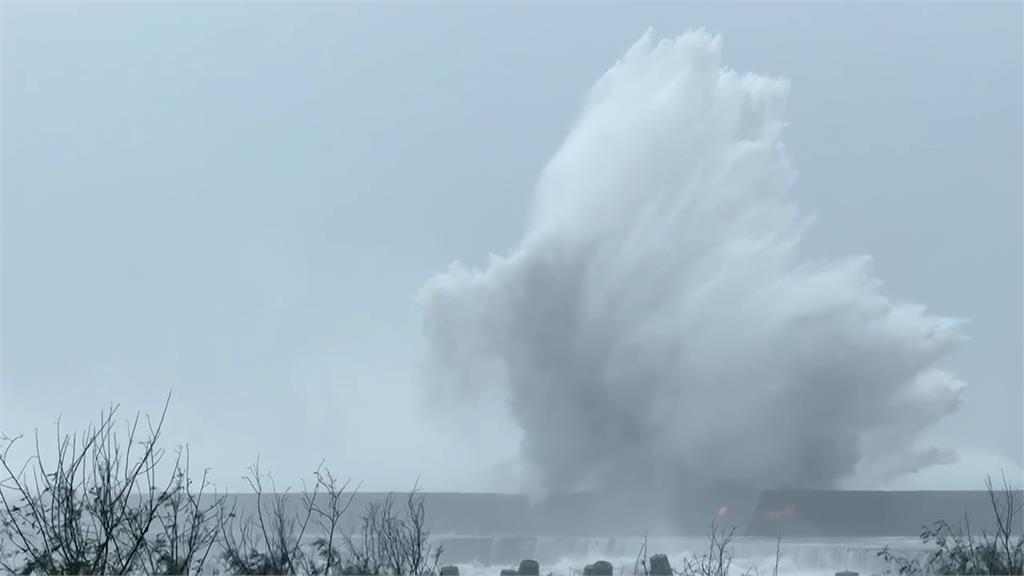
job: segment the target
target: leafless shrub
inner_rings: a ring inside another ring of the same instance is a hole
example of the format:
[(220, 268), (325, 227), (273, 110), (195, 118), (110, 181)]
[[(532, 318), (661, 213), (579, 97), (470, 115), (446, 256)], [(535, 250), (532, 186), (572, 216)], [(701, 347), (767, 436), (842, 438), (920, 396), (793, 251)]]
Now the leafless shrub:
[(951, 524), (944, 520), (937, 521), (930, 527), (923, 527), (920, 539), (925, 543), (935, 545), (925, 561), (898, 556), (885, 546), (878, 554), (889, 567), (886, 573), (909, 576), (928, 575), (1024, 575), (1024, 533), (1014, 535), (1014, 528), (1019, 527), (1023, 503), (1018, 500), (1018, 494), (1003, 475), (1002, 484), (998, 489), (994, 487), (990, 477), (986, 479), (986, 487), (996, 524), (995, 534), (984, 530), (980, 535), (973, 533), (967, 514), (959, 524)]
[[(226, 495), (211, 494), (212, 486), (208, 479), (209, 469), (204, 470), (198, 482), (194, 484), (191, 474), (191, 461), (189, 449), (177, 449), (176, 463), (173, 470), (175, 490), (171, 493), (156, 515), (160, 530), (151, 538), (146, 540), (145, 569), (152, 574), (182, 575), (202, 572), (220, 535), (220, 527), (217, 521), (219, 512), (225, 504)], [(204, 503), (204, 498), (209, 495), (213, 497)]]
[(648, 576), (649, 573), (647, 563), (648, 541), (648, 533), (645, 531), (642, 545), (634, 564), (633, 571), (634, 576)]
[[(723, 529), (719, 529), (713, 523), (708, 536), (708, 551), (700, 556), (694, 553), (688, 558), (683, 558), (681, 570), (672, 570), (678, 576), (728, 576), (731, 569), (734, 555), (731, 545), (735, 534), (735, 528), (727, 532)], [(643, 541), (634, 564), (633, 571), (633, 576), (650, 576), (652, 567), (648, 565), (648, 535), (645, 530)], [(777, 576), (781, 557), (781, 534), (777, 540), (776, 552), (772, 576)], [(743, 573), (748, 576), (756, 576), (760, 573), (758, 567), (752, 566)]]
[[(248, 575), (261, 574), (297, 574), (305, 572), (306, 562), (302, 541), (314, 512), (313, 506), (303, 506), (296, 512), (289, 512), (289, 505), (295, 496), (287, 489), (283, 492), (277, 492), (273, 477), (268, 473), (261, 472), (258, 459), (250, 468), (250, 474), (244, 477), (255, 496), (255, 513), (248, 513), (243, 516), (236, 512), (237, 506), (233, 505), (230, 511), (221, 515), (221, 523), (224, 540), (223, 558), (230, 573)], [(321, 485), (317, 482), (309, 499), (315, 499)], [(269, 482), (271, 494), (267, 495), (265, 482)]]
[(772, 576), (778, 576), (778, 572), (781, 555), (781, 534), (779, 534), (777, 538), (777, 542), (776, 553), (773, 567)]
[(387, 523), (390, 516), (390, 511), (385, 515), (383, 508), (386, 502), (370, 502), (361, 518), (361, 532), (358, 537), (354, 537), (350, 534), (343, 536), (349, 556), (341, 572), (350, 575), (375, 576), (382, 574), (384, 562), (379, 536), (382, 530), (382, 525)]
[(407, 498), (404, 515), (397, 514), (394, 510), (394, 499), (390, 494), (381, 501), (370, 503), (362, 517), (361, 532), (358, 538), (348, 534), (344, 540), (350, 556), (342, 570), (343, 574), (374, 576), (386, 574), (396, 576), (438, 574), (443, 547), (434, 547), (429, 543), (430, 531), (426, 526), (424, 499), (418, 492), (418, 481)]
[[(139, 414), (128, 425), (124, 442), (113, 429), (117, 405), (100, 416), (99, 423), (78, 434), (62, 434), (59, 422), (57, 428), (56, 461), (50, 466), (45, 459), (36, 433), (34, 453), (20, 468), (11, 461), (11, 449), (19, 439), (8, 440), (0, 456), (0, 533), (4, 552), (0, 557), (4, 570), (24, 574), (124, 574), (144, 570), (155, 573), (182, 574), (200, 570), (216, 534), (207, 510), (200, 509), (187, 479), (187, 457), (183, 469), (180, 450), (166, 481), (157, 480), (164, 453), (158, 443), (170, 398), (156, 423), (146, 418), (147, 432), (142, 431)], [(204, 478), (201, 493), (208, 486)]]
[(708, 537), (708, 551), (703, 555), (699, 556), (695, 553), (683, 560), (682, 570), (677, 573), (681, 576), (728, 576), (732, 563), (734, 555), (731, 544), (735, 534), (735, 527), (727, 532), (712, 523)]
[(402, 535), (401, 543), (405, 550), (405, 572), (400, 573), (412, 575), (437, 574), (439, 570), (439, 562), (444, 549), (441, 545), (435, 548), (429, 543), (430, 531), (426, 524), (426, 519), (424, 499), (418, 492), (418, 478), (416, 483), (407, 498), (406, 507), (406, 519), (402, 526)]
[[(371, 504), (363, 518), (362, 537), (339, 534), (342, 518), (352, 503), (356, 491), (348, 492), (349, 481), (341, 482), (321, 464), (313, 473), (315, 483), (300, 495), (277, 491), (272, 477), (260, 469), (258, 459), (245, 478), (257, 502), (253, 510), (240, 514), (237, 500), (230, 503), (211, 486), (206, 469), (194, 480), (189, 449), (179, 447), (173, 459), (165, 462), (165, 452), (157, 446), (167, 411), (167, 403), (156, 422), (135, 416), (123, 442), (113, 429), (117, 406), (102, 414), (98, 424), (79, 434), (62, 435), (58, 424), (55, 463), (45, 461), (37, 433), (33, 456), (19, 467), (12, 462), (12, 448), (19, 439), (0, 438), (0, 571), (15, 574), (190, 574), (213, 570), (230, 574), (401, 575), (437, 575), (443, 548), (431, 546), (423, 499), (416, 485), (398, 512), (392, 496)], [(317, 537), (306, 540), (312, 529)]]
[(343, 561), (340, 553), (336, 546), (338, 526), (344, 514), (350, 506), (357, 491), (350, 492), (346, 499), (345, 494), (349, 481), (340, 484), (330, 471), (320, 466), (314, 472), (316, 484), (322, 490), (326, 500), (325, 504), (318, 503), (314, 495), (304, 494), (304, 504), (313, 514), (314, 523), (319, 527), (323, 535), (313, 541), (313, 550), (308, 554), (307, 569), (308, 573), (318, 575), (328, 575), (340, 573)]

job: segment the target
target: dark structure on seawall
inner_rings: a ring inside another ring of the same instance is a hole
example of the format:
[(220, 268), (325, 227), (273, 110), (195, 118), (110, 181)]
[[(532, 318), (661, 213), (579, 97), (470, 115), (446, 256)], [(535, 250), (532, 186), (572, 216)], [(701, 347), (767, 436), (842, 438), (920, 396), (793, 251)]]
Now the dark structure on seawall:
[[(530, 540), (539, 537), (638, 537), (647, 531), (664, 535), (703, 536), (713, 521), (720, 527), (737, 528), (737, 535), (760, 537), (862, 537), (919, 536), (922, 527), (941, 519), (956, 523), (968, 513), (973, 528), (978, 531), (994, 529), (992, 508), (986, 491), (852, 491), (810, 490), (764, 491), (721, 490), (683, 495), (675, 503), (647, 503), (627, 497), (586, 494), (555, 495), (533, 504), (525, 496), (509, 494), (424, 493), (428, 524), (434, 535), (446, 537), (452, 550), (464, 536), (473, 540), (483, 537), (501, 537), (509, 555), (525, 554), (515, 539)], [(339, 527), (344, 532), (358, 529), (359, 517), (367, 504), (387, 496), (379, 493), (358, 493)], [(239, 510), (255, 510), (255, 497), (237, 493)], [(1023, 517), (1014, 528), (1024, 532)], [(405, 495), (394, 494), (396, 502), (402, 503)], [(302, 498), (294, 498), (293, 505), (299, 505)]]
[[(649, 530), (665, 534), (702, 536), (713, 522), (722, 527), (736, 527), (738, 535), (773, 538), (781, 533), (785, 537), (917, 537), (923, 527), (941, 519), (956, 523), (968, 513), (972, 526), (978, 531), (995, 529), (994, 519), (988, 493), (984, 491), (849, 491), (827, 490), (780, 490), (763, 492), (725, 491), (696, 494), (668, 506), (641, 506), (627, 498), (618, 499), (581, 494), (558, 496), (530, 505), (524, 496), (498, 495), (426, 494), (428, 516), (435, 534), (550, 536), (637, 536)], [(1024, 532), (1023, 517), (1015, 528)]]
[[(536, 505), (507, 506), (521, 496), (502, 496), (493, 502), (503, 501), (502, 513), (494, 514), (465, 510), (467, 517), (457, 518), (455, 507), (446, 511), (440, 501), (430, 509), (433, 520), (449, 525), (451, 529), (438, 526), (439, 531), (469, 534), (484, 517), (488, 529), (505, 534), (603, 536), (635, 536), (649, 530), (695, 536), (704, 535), (712, 521), (723, 527), (736, 527), (739, 535), (760, 537), (859, 537), (918, 536), (924, 526), (941, 519), (953, 522), (963, 520), (965, 512), (976, 530), (993, 530), (995, 526), (989, 495), (986, 491), (853, 491), (827, 490), (779, 490), (759, 492), (722, 490), (689, 495), (670, 506), (641, 506), (627, 498), (614, 499), (588, 495), (556, 496)], [(1024, 533), (1023, 517), (1015, 528)], [(490, 499), (479, 499), (479, 505)]]
[[(967, 514), (975, 530), (992, 532), (995, 527), (993, 511), (988, 493), (984, 491), (826, 491), (793, 490), (789, 491), (769, 491), (762, 494), (746, 528), (745, 534), (751, 536), (772, 536), (778, 534), (794, 537), (839, 537), (918, 536), (922, 527), (941, 519), (954, 523), (960, 521)], [(1017, 531), (1024, 531), (1019, 520), (1015, 527)]]

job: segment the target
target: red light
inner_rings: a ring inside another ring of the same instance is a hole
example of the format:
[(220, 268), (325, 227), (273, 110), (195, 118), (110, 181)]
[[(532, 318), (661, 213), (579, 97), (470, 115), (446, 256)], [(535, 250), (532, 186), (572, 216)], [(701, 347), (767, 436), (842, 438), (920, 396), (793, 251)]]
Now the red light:
[(788, 505), (780, 510), (770, 510), (765, 512), (765, 517), (772, 519), (789, 519), (795, 517), (796, 514), (794, 505)]

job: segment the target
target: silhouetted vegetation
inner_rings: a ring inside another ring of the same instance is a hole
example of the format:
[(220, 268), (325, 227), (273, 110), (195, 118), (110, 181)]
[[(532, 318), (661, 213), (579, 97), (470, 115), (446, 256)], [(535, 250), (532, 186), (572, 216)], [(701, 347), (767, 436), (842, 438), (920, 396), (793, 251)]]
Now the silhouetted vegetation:
[(955, 525), (940, 519), (929, 527), (923, 527), (921, 537), (922, 542), (935, 546), (924, 561), (899, 556), (886, 547), (878, 553), (891, 567), (886, 573), (911, 576), (928, 575), (1024, 575), (1024, 533), (1014, 534), (1014, 527), (1020, 530), (1019, 526), (1022, 513), (1022, 504), (1014, 487), (1010, 485), (1004, 474), (1000, 488), (995, 488), (990, 477), (986, 479), (986, 487), (996, 527), (994, 532), (983, 531), (979, 534), (975, 533), (966, 514), (963, 520)]
[[(731, 545), (737, 529), (733, 528), (727, 532), (712, 523), (708, 536), (708, 550), (700, 555), (693, 553), (682, 561), (681, 570), (673, 570), (666, 555), (656, 554), (647, 559), (648, 543), (646, 532), (633, 569), (633, 576), (729, 576), (735, 554)], [(778, 576), (779, 562), (781, 558), (781, 535), (777, 541), (776, 552), (772, 575)], [(758, 576), (761, 570), (756, 566), (752, 566), (743, 572), (744, 576)]]
[(679, 573), (683, 576), (728, 576), (733, 560), (733, 552), (731, 544), (735, 534), (735, 527), (727, 532), (712, 525), (708, 537), (708, 551), (701, 555), (694, 553), (683, 561), (682, 569)]
[[(46, 461), (37, 434), (32, 455), (19, 467), (12, 462), (12, 450), (23, 438), (0, 438), (0, 569), (13, 574), (193, 574), (214, 571), (229, 574), (293, 574), (371, 576), (439, 575), (443, 547), (431, 545), (424, 503), (418, 481), (400, 506), (391, 495), (367, 505), (356, 533), (341, 533), (341, 521), (357, 493), (321, 465), (313, 471), (313, 483), (296, 495), (287, 488), (279, 492), (270, 473), (261, 470), (258, 459), (244, 478), (257, 502), (251, 511), (239, 512), (237, 504), (213, 488), (204, 469), (194, 481), (189, 449), (175, 449), (171, 458), (158, 446), (167, 410), (166, 402), (158, 420), (134, 416), (120, 436), (115, 430), (116, 405), (100, 415), (99, 423), (78, 434), (62, 434), (58, 423), (53, 461)], [(1024, 575), (1024, 534), (1015, 531), (1024, 515), (1019, 495), (1004, 477), (998, 490), (988, 478), (986, 484), (996, 529), (975, 534), (967, 516), (957, 525), (941, 520), (922, 530), (921, 540), (934, 547), (925, 559), (907, 559), (886, 547), (877, 554), (889, 564), (889, 575)], [(666, 557), (656, 554), (648, 565), (647, 535), (634, 566), (634, 576), (652, 576), (669, 570), (676, 576), (727, 576), (732, 568), (735, 530), (725, 531), (712, 524), (706, 552), (683, 558), (678, 571), (672, 570)], [(778, 574), (782, 542), (777, 543), (773, 576)], [(749, 568), (745, 574), (758, 574), (758, 568)]]
[(156, 422), (136, 416), (122, 437), (115, 432), (116, 405), (100, 416), (100, 423), (79, 434), (62, 434), (58, 423), (54, 462), (47, 463), (37, 435), (33, 454), (21, 467), (12, 463), (12, 450), (22, 438), (2, 439), (0, 458), (0, 569), (11, 574), (193, 574), (213, 571), (230, 574), (289, 574), (393, 576), (437, 574), (443, 548), (430, 545), (423, 497), (418, 492), (418, 481), (398, 513), (391, 496), (367, 506), (360, 535), (340, 534), (341, 520), (356, 494), (322, 465), (313, 472), (314, 484), (299, 495), (276, 489), (272, 476), (255, 463), (244, 478), (256, 499), (255, 509), (244, 512), (212, 488), (206, 469), (193, 481), (189, 450), (175, 449), (172, 461), (158, 445), (168, 405)]
[(125, 574), (143, 571), (160, 574), (181, 574), (201, 571), (216, 540), (216, 529), (211, 513), (219, 500), (204, 508), (199, 501), (209, 487), (205, 474), (195, 490), (191, 478), (187, 451), (178, 450), (170, 469), (160, 470), (166, 454), (158, 445), (167, 405), (156, 423), (146, 419), (145, 433), (138, 416), (129, 424), (124, 438), (113, 431), (116, 406), (100, 416), (100, 423), (79, 434), (61, 434), (58, 424), (54, 463), (47, 464), (36, 436), (34, 455), (16, 470), (8, 457), (19, 438), (8, 441), (0, 456), (0, 467), (6, 476), (0, 482), (1, 525), (4, 537), (4, 554), (0, 561), (6, 571), (22, 574)]
[(345, 543), (349, 556), (347, 562), (342, 568), (341, 574), (373, 576), (384, 574), (439, 574), (439, 562), (443, 551), (442, 547), (433, 548), (429, 541), (430, 530), (426, 527), (423, 499), (414, 487), (407, 500), (403, 513), (395, 513), (394, 500), (390, 495), (382, 501), (369, 504), (361, 519), (361, 533), (356, 537), (349, 535), (345, 536)]

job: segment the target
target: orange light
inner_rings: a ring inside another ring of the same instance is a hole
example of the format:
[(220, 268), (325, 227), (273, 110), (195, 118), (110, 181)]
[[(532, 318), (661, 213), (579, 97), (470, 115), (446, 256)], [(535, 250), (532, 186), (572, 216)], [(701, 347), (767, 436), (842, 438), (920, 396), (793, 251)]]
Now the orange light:
[(795, 517), (796, 513), (794, 505), (788, 505), (780, 510), (770, 510), (765, 512), (765, 517), (772, 519), (789, 519)]

